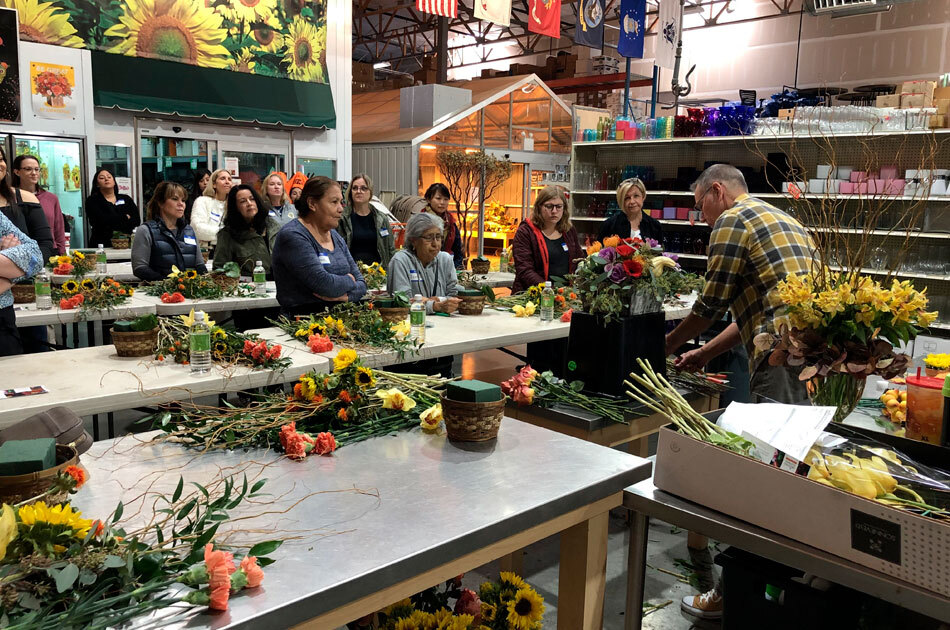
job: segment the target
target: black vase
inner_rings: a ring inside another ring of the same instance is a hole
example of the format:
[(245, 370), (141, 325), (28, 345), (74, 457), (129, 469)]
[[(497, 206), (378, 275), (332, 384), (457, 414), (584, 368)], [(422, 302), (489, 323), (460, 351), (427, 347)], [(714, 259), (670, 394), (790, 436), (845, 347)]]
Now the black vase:
[(665, 352), (665, 315), (664, 311), (624, 317), (605, 324), (604, 317), (576, 311), (572, 314), (564, 376), (568, 381), (579, 380), (584, 382), (584, 391), (620, 397), (625, 397), (623, 381), (632, 373), (643, 373), (635, 359), (640, 358), (648, 362), (656, 373), (665, 374), (666, 361)]

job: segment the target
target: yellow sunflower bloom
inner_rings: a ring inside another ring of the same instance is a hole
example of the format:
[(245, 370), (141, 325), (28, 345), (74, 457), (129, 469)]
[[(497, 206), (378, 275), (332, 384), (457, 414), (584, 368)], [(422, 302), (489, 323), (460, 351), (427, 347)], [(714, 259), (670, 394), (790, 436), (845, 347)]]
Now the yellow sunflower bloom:
[(496, 606), (482, 602), (481, 607), (482, 621), (490, 624), (494, 621), (496, 612)]
[(96, 283), (92, 279), (86, 278), (81, 281), (80, 285), (83, 290), (94, 290), (96, 287)]
[(531, 587), (519, 576), (512, 572), (500, 572), (500, 581), (509, 584), (517, 590)]
[(257, 63), (254, 56), (248, 50), (243, 50), (236, 54), (235, 58), (231, 61), (230, 68), (233, 71), (248, 73), (254, 73)]
[(83, 40), (77, 36), (77, 31), (69, 21), (70, 16), (54, 3), (35, 0), (0, 0), (0, 6), (18, 10), (19, 31), (23, 39), (38, 43), (64, 46), (74, 48), (85, 48)]
[(436, 431), (443, 420), (443, 412), (440, 402), (420, 413), (420, 425), (423, 430), (427, 432), (432, 432)]
[(297, 330), (294, 334), (295, 338), (296, 337), (302, 338), (307, 337), (311, 334), (308, 328), (302, 328)]
[(186, 279), (193, 279), (197, 277), (198, 275), (197, 271), (193, 269), (189, 269), (185, 271), (184, 275)]
[(62, 286), (62, 290), (64, 294), (71, 295), (77, 293), (79, 290), (79, 284), (74, 280), (67, 280)]
[(285, 59), (288, 64), (288, 76), (294, 80), (321, 83), (325, 83), (324, 59), (326, 40), (326, 26), (318, 27), (298, 15), (289, 26), (289, 33), (283, 37), (286, 48)]
[(355, 378), (356, 382), (359, 387), (364, 389), (368, 387), (372, 387), (375, 383), (374, 373), (368, 368), (360, 366), (357, 370)]
[(383, 400), (383, 408), (408, 412), (416, 406), (416, 402), (396, 388), (388, 390), (381, 390), (376, 393), (377, 397)]
[(541, 621), (544, 610), (543, 598), (529, 587), (517, 591), (514, 598), (507, 606), (508, 613), (507, 620), (511, 629), (515, 630), (533, 630)]
[(118, 22), (105, 32), (105, 36), (116, 38), (116, 44), (109, 49), (111, 53), (176, 61), (209, 68), (228, 68), (230, 54), (222, 44), (228, 33), (222, 26), (222, 17), (202, 3), (189, 0), (125, 0), (123, 13)]
[(4, 559), (8, 545), (17, 537), (17, 528), (16, 517), (13, 508), (7, 504), (3, 504), (2, 509), (2, 514), (0, 514), (0, 560)]
[(80, 251), (76, 251), (72, 253), (72, 257), (76, 260), (78, 261), (83, 260), (85, 259), (85, 255)]
[(38, 524), (42, 525), (61, 526), (72, 530), (72, 535), (80, 540), (85, 538), (93, 524), (92, 520), (81, 518), (81, 512), (73, 510), (69, 504), (57, 504), (51, 508), (47, 506), (45, 502), (41, 501), (34, 504), (21, 507), (18, 512), (20, 521), (23, 525), (30, 527)]
[(232, 0), (220, 8), (221, 13), (235, 22), (240, 22), (242, 21), (250, 23), (269, 19), (273, 14), (276, 8), (276, 0)]
[(60, 256), (56, 257), (51, 257), (51, 261), (58, 265), (68, 264), (72, 264), (72, 258), (69, 256)]
[(300, 381), (301, 387), (301, 392), (307, 400), (313, 400), (316, 394), (316, 384), (313, 378), (309, 377), (301, 377)]
[(333, 359), (334, 365), (334, 372), (340, 372), (349, 367), (352, 363), (358, 359), (357, 353), (351, 349), (341, 349)]

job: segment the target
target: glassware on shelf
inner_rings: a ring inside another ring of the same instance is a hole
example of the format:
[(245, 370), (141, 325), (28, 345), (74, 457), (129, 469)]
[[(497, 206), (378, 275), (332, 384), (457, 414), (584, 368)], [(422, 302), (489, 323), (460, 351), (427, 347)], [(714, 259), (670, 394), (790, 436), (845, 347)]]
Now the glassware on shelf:
[(868, 260), (868, 265), (871, 269), (878, 270), (886, 270), (888, 263), (888, 255), (886, 249), (881, 246), (878, 246), (873, 249)]

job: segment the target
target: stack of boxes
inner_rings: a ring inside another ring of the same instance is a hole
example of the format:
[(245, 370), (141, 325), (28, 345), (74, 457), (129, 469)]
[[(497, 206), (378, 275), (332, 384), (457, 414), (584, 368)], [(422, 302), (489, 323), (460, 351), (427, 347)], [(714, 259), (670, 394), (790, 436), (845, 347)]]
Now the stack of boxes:
[(352, 64), (353, 86), (353, 93), (372, 91), (374, 80), (374, 69), (372, 64), (363, 63), (354, 61)]
[(937, 81), (923, 80), (904, 81), (899, 87), (898, 93), (878, 96), (876, 100), (876, 107), (907, 109), (936, 108), (936, 114), (930, 117), (930, 128), (943, 128), (948, 126), (948, 114), (950, 114), (950, 87), (937, 88)]
[(594, 74), (602, 74), (602, 75), (619, 73), (619, 59), (607, 56), (597, 56), (592, 59), (592, 70)]

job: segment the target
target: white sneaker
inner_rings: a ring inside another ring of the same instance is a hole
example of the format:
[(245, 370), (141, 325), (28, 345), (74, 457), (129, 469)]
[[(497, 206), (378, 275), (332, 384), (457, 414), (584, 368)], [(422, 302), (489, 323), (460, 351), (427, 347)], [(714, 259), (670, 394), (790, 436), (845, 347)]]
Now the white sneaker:
[(702, 619), (720, 619), (722, 616), (722, 596), (715, 588), (699, 595), (688, 596), (684, 597), (681, 603), (681, 610), (689, 614)]

